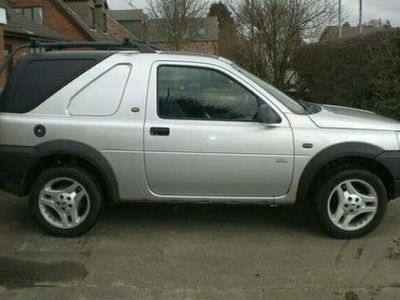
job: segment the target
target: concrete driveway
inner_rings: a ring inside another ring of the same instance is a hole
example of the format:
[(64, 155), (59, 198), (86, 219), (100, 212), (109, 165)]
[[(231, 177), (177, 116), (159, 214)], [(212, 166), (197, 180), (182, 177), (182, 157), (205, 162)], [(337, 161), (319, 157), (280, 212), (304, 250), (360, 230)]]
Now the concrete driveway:
[(27, 211), (27, 202), (0, 193), (0, 299), (217, 299), (395, 299), (400, 297), (400, 201), (390, 203), (388, 214), (383, 223), (374, 233), (363, 239), (348, 241), (331, 239), (324, 234), (308, 215), (294, 208), (272, 208), (260, 206), (166, 205), (123, 204), (107, 210), (96, 227), (84, 237), (75, 239), (62, 239), (50, 237), (42, 232), (31, 219)]

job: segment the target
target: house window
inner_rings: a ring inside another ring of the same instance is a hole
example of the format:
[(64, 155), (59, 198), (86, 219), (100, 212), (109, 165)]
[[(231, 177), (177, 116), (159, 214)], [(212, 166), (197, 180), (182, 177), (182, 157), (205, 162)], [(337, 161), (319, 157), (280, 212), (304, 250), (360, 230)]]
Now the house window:
[(102, 28), (103, 32), (107, 32), (107, 17), (105, 13), (103, 13), (102, 16)]
[(95, 29), (95, 9), (92, 7), (90, 7), (89, 10), (89, 27), (93, 29)]
[(23, 15), (40, 24), (44, 23), (43, 22), (43, 11), (42, 7), (25, 7), (23, 8), (16, 8), (15, 11)]

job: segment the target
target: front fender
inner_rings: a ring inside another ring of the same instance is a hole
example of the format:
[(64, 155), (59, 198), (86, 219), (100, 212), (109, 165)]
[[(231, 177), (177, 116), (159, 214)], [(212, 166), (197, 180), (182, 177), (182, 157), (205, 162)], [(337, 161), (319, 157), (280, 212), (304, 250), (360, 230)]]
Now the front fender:
[(296, 201), (305, 201), (310, 188), (319, 171), (329, 163), (333, 162), (339, 159), (348, 158), (363, 158), (375, 160), (380, 154), (385, 151), (381, 148), (368, 143), (352, 142), (347, 142), (330, 146), (322, 150), (316, 154), (306, 166), (302, 173), (299, 183), (299, 187), (297, 192)]

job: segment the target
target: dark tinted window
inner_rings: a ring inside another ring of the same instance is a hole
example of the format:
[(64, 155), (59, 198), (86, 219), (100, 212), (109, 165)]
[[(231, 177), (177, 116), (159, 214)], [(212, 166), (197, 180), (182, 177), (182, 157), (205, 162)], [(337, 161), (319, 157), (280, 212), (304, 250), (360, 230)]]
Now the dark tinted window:
[(48, 59), (50, 60), (33, 60), (21, 65), (14, 78), (6, 88), (0, 103), (0, 111), (7, 112), (25, 113), (35, 108), (57, 91), (96, 63), (96, 59), (79, 59), (57, 60)]
[(255, 120), (259, 106), (259, 102), (258, 98), (241, 85), (224, 74), (217, 71), (205, 68), (174, 66), (161, 66), (158, 70), (158, 104), (159, 116), (163, 118), (186, 119), (222, 120), (249, 121)]

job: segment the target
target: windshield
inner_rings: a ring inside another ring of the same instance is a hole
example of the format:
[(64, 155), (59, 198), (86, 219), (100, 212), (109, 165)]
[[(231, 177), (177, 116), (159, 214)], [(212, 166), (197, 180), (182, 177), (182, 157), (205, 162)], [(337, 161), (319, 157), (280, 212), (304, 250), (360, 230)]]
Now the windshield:
[(247, 77), (258, 85), (274, 97), (284, 105), (290, 110), (295, 113), (301, 114), (305, 114), (306, 110), (299, 104), (288, 96), (273, 86), (267, 83), (254, 75), (234, 64), (232, 64), (233, 67)]

